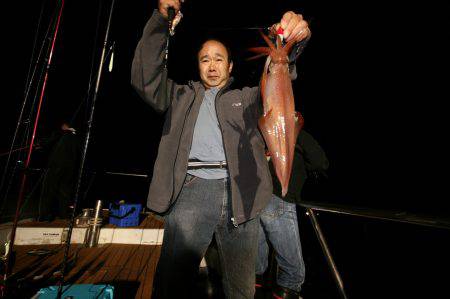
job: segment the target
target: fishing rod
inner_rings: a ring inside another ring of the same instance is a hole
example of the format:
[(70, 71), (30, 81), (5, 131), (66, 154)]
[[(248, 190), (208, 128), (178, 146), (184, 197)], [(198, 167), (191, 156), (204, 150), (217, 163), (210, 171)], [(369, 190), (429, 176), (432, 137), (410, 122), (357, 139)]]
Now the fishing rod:
[(47, 62), (45, 70), (45, 74), (43, 83), (40, 94), (36, 116), (27, 156), (24, 166), (25, 171), (22, 172), (22, 177), (16, 209), (16, 212), (14, 218), (12, 230), (10, 236), (9, 244), (7, 246), (7, 251), (4, 260), (5, 265), (4, 278), (3, 276), (4, 287), (3, 292), (7, 293), (7, 283), (12, 265), (12, 260), (14, 249), (14, 244), (18, 221), (19, 219), (21, 207), (24, 197), (25, 187), (27, 180), (27, 174), (26, 169), (29, 167), (35, 139), (37, 126), (39, 121), (40, 113), (47, 84), (49, 71), (51, 64), (56, 40), (59, 30), (60, 23), (64, 5), (64, 0), (61, 0), (59, 11), (52, 39), (50, 50), (47, 58)]
[(59, 286), (57, 296), (58, 299), (62, 298), (63, 287), (64, 285), (64, 280), (67, 264), (71, 241), (71, 237), (73, 230), (77, 207), (79, 201), (81, 185), (86, 161), (87, 151), (89, 145), (95, 109), (95, 106), (98, 95), (99, 88), (102, 76), (104, 63), (107, 56), (106, 52), (108, 47), (108, 41), (112, 17), (115, 5), (115, 0), (112, 0), (109, 12), (109, 14), (103, 45), (101, 56), (97, 72), (97, 77), (93, 96), (90, 109), (89, 118), (87, 124), (87, 129), (84, 141), (77, 182), (76, 186), (71, 218), (69, 224), (62, 265), (59, 274)]

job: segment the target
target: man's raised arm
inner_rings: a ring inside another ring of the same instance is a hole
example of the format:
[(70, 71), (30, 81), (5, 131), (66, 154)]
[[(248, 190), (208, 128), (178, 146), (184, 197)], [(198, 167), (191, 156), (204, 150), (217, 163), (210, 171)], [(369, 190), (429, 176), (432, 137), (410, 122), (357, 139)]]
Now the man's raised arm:
[(172, 91), (175, 87), (175, 83), (169, 79), (167, 81), (167, 95), (163, 96), (159, 96), (161, 89), (161, 83), (164, 64), (163, 66), (166, 42), (168, 37), (168, 22), (165, 16), (159, 10), (155, 10), (144, 28), (143, 34), (137, 46), (132, 64), (131, 75), (131, 83), (140, 96), (158, 112), (165, 112), (170, 105)]

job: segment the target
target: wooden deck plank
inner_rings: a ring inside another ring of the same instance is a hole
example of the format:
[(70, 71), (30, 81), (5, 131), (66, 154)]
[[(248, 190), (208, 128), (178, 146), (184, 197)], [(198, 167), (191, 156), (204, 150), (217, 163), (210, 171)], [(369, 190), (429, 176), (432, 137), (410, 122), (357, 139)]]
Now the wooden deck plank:
[(126, 276), (126, 280), (130, 281), (134, 281), (138, 280), (140, 271), (139, 270), (140, 265), (142, 264), (144, 259), (145, 253), (145, 251), (148, 251), (148, 248), (139, 245), (138, 250), (136, 256), (130, 264), (129, 268), (130, 270), (127, 277)]
[(111, 283), (115, 278), (118, 274), (118, 272), (126, 265), (122, 264), (126, 261), (126, 258), (130, 252), (129, 251), (128, 246), (133, 246), (131, 245), (123, 245), (119, 247), (115, 249), (115, 251), (111, 258), (105, 260), (105, 264), (103, 268), (107, 270), (104, 277), (101, 279), (105, 282)]
[[(160, 253), (161, 246), (154, 246), (152, 251), (150, 253), (147, 264), (146, 262), (145, 265), (145, 271), (143, 276), (141, 276), (144, 281), (143, 282), (140, 288), (143, 291), (136, 293), (140, 295), (135, 297), (141, 299), (147, 298), (151, 298), (152, 291), (153, 285), (153, 281), (154, 275), (156, 271), (156, 268)], [(148, 278), (151, 277), (151, 279)]]
[[(97, 250), (98, 252), (95, 259), (87, 266), (85, 264), (84, 268), (86, 268), (85, 272), (74, 282), (77, 283), (81, 283), (82, 281), (86, 281), (83, 283), (91, 283), (89, 282), (85, 282), (88, 281), (99, 274), (100, 273), (96, 273), (101, 270), (104, 264), (106, 259), (108, 259), (110, 254), (114, 252), (111, 248), (111, 244), (108, 244), (108, 245), (100, 247), (99, 246)], [(94, 251), (92, 247), (90, 251)]]
[[(13, 269), (14, 275), (22, 276), (27, 279), (36, 276), (43, 276), (52, 275), (55, 270), (56, 272), (59, 268), (62, 260), (64, 250), (63, 246), (59, 245), (43, 246), (35, 246), (24, 246), (23, 250), (16, 250), (19, 256), (23, 256), (23, 258), (17, 258), (16, 263)], [(44, 257), (34, 256), (27, 256), (27, 252), (34, 249), (43, 249), (55, 250), (55, 253)], [(27, 272), (23, 274), (19, 272)], [(25, 256), (22, 255), (24, 251)], [(16, 247), (22, 247), (21, 245)], [(69, 251), (73, 253), (73, 250)]]
[[(148, 245), (116, 244), (107, 244), (92, 248), (87, 248), (80, 244), (71, 244), (68, 262), (76, 260), (72, 265), (68, 265), (65, 280), (66, 284), (108, 284), (113, 285), (118, 295), (125, 295), (125, 298), (151, 298), (153, 279), (160, 253), (160, 246)], [(16, 279), (20, 278), (26, 281), (32, 281), (35, 276), (41, 277), (39, 287), (55, 285), (54, 272), (60, 270), (64, 252), (64, 245), (58, 245), (16, 245), (14, 249), (16, 254), (16, 261), (12, 270)], [(158, 229), (164, 227), (164, 222), (159, 218), (152, 215), (145, 218), (138, 227), (129, 227), (134, 228)], [(67, 226), (67, 221), (57, 220), (51, 223), (39, 223), (33, 222), (20, 225), (22, 227), (62, 227)], [(43, 249), (55, 251), (53, 253), (43, 256), (29, 255), (28, 251), (37, 249)], [(102, 227), (116, 227), (108, 224)]]
[[(157, 250), (155, 247), (149, 248), (144, 248), (143, 246), (144, 250), (141, 265), (145, 265), (139, 269), (139, 273), (137, 273), (137, 280), (141, 282), (136, 294), (136, 298), (146, 298), (144, 295), (143, 297), (145, 284), (152, 283), (153, 279), (152, 279), (150, 283), (147, 278), (147, 276), (148, 270), (150, 266), (149, 265), (153, 256), (153, 253)], [(147, 295), (151, 297), (151, 293)]]
[[(116, 291), (122, 294), (134, 294), (134, 298), (151, 298), (151, 294), (153, 285), (153, 278), (160, 252), (160, 246), (142, 245), (114, 244), (110, 244), (106, 246), (92, 248), (78, 247), (72, 246), (71, 251), (71, 257), (75, 252), (75, 250), (79, 250), (77, 261), (74, 267), (68, 268), (68, 272), (65, 277), (66, 283), (87, 284), (109, 284), (114, 286)], [(32, 246), (15, 246), (15, 250), (19, 258), (14, 266), (13, 273), (18, 273), (18, 270), (24, 270), (36, 263), (35, 257), (31, 258), (25, 254), (30, 250), (39, 248), (54, 249), (61, 248), (58, 252), (41, 260), (41, 264), (35, 265), (33, 271), (22, 274), (30, 280), (36, 275), (43, 275), (42, 284), (46, 286), (45, 281), (48, 281), (48, 285), (53, 285), (55, 281), (52, 273), (59, 270), (63, 258), (64, 250), (60, 245)]]
[(65, 277), (66, 281), (73, 283), (79, 280), (79, 278), (85, 274), (87, 270), (95, 264), (104, 257), (104, 255), (108, 250), (111, 245), (109, 244), (105, 246), (92, 248), (80, 247), (79, 249), (78, 256), (74, 267), (71, 268)]

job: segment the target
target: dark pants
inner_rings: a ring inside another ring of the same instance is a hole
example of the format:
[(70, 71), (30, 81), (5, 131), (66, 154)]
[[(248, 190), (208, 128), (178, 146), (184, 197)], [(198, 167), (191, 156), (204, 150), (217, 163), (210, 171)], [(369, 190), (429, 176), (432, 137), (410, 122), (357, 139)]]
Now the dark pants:
[(208, 180), (188, 175), (176, 204), (165, 218), (164, 235), (162, 249), (155, 280), (155, 297), (162, 298), (191, 298), (193, 295), (200, 262), (213, 238), (216, 240), (222, 269), (223, 286), (226, 297), (234, 299), (241, 298), (254, 298), (255, 265), (257, 250), (259, 219), (254, 219), (235, 227), (231, 224), (230, 201), (230, 189), (228, 179)]
[(69, 205), (72, 200), (74, 185), (74, 177), (73, 170), (60, 167), (53, 167), (46, 170), (43, 181), (39, 205), (39, 221), (49, 220), (53, 220), (56, 216), (62, 218), (69, 218)]

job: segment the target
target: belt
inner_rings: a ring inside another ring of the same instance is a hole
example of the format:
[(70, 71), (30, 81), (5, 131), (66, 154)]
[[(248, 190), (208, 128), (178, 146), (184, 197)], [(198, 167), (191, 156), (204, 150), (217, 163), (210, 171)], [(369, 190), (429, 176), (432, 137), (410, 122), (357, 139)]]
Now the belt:
[(200, 169), (204, 168), (213, 169), (217, 168), (218, 169), (227, 169), (227, 163), (226, 161), (210, 162), (206, 162), (195, 159), (189, 159), (188, 164), (188, 170), (191, 169)]

